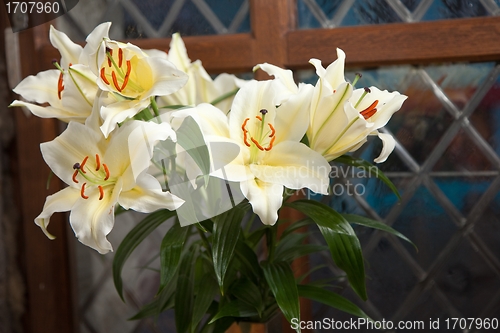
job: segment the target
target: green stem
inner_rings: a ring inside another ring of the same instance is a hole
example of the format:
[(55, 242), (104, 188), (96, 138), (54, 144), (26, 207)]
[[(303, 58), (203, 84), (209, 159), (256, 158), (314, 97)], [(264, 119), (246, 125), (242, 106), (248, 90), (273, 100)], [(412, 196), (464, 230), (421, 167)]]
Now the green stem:
[(276, 237), (277, 227), (271, 226), (267, 228), (266, 232), (266, 236), (268, 251), (268, 262), (271, 263), (273, 262), (275, 249), (276, 243)]
[(159, 117), (160, 116), (158, 106), (156, 102), (155, 98), (154, 96), (150, 98), (151, 104), (151, 106), (156, 117)]

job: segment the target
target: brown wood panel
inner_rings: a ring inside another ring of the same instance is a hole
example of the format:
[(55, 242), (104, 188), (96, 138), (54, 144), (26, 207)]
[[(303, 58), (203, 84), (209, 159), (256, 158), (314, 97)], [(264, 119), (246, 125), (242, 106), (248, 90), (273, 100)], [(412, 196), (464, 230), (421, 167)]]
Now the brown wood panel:
[[(34, 223), (34, 218), (41, 212), (46, 196), (58, 191), (62, 185), (54, 178), (49, 189), (46, 188), (49, 170), (42, 158), (39, 145), (43, 142), (52, 140), (58, 133), (58, 121), (43, 119), (32, 116), (27, 117), (19, 108), (8, 109), (15, 113), (16, 146), (13, 167), (16, 172), (14, 181), (16, 185), (16, 200), (21, 221), (19, 245), (20, 263), (24, 272), (26, 290), (23, 323), (25, 332), (35, 333), (56, 332), (76, 332), (76, 323), (73, 310), (73, 282), (70, 262), (71, 260), (67, 238), (69, 228), (67, 218), (62, 214), (53, 215), (49, 229), (58, 239), (50, 241)], [(41, 68), (39, 61), (41, 55), (37, 46), (42, 43), (41, 35), (45, 35), (44, 26), (19, 32), (22, 77), (37, 73)], [(16, 98), (12, 92), (12, 99)], [(4, 10), (1, 5), (0, 11)]]
[(400, 64), (424, 64), (440, 62), (473, 61), (485, 61), (500, 60), (500, 17), (482, 17), (477, 18), (415, 23), (407, 24), (396, 24), (344, 27), (332, 29), (317, 29), (292, 31), (287, 35), (288, 55), (287, 66), (291, 68), (311, 68), (307, 64), (310, 58), (318, 58), (328, 63), (336, 59), (336, 47), (342, 48), (346, 53), (346, 65), (353, 67), (364, 67)]
[[(212, 73), (231, 72), (229, 73), (250, 72), (254, 64), (253, 57), (253, 52), (254, 40), (250, 34), (235, 34), (233, 35), (195, 36), (187, 36), (182, 38), (187, 48), (189, 57), (193, 61), (199, 59), (201, 60), (206, 70)], [(50, 44), (47, 33), (44, 39), (45, 43), (40, 46), (39, 53), (41, 56), (41, 66), (46, 69), (53, 68), (52, 59), (58, 59), (60, 56), (57, 50)], [(170, 42), (170, 38), (162, 38), (160, 39), (142, 39), (130, 40), (128, 41), (144, 49), (156, 49), (168, 51)]]

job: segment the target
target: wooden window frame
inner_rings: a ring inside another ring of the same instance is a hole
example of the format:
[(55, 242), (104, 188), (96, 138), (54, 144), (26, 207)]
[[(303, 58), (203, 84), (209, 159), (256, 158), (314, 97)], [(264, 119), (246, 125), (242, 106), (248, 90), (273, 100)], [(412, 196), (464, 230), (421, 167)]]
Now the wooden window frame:
[[(184, 37), (185, 42), (191, 59), (201, 59), (208, 72), (249, 72), (255, 64), (266, 62), (292, 69), (313, 68), (307, 63), (310, 58), (319, 58), (326, 64), (336, 59), (336, 47), (342, 48), (347, 54), (346, 67), (370, 67), (384, 65), (410, 64), (417, 65), (447, 62), (459, 62), (500, 61), (500, 17), (487, 17), (428, 22), (362, 26), (327, 29), (296, 30), (296, 4), (294, 0), (250, 0), (251, 33), (245, 34)], [(49, 171), (40, 154), (39, 144), (53, 139), (59, 132), (59, 125), (56, 120), (25, 116), (20, 110), (15, 111), (17, 140), (16, 180), (17, 198), (22, 224), (19, 244), (26, 285), (26, 312), (24, 318), (25, 331), (33, 333), (52, 332), (78, 332), (78, 321), (75, 317), (74, 277), (73, 256), (70, 244), (71, 231), (64, 214), (56, 214), (51, 218), (50, 231), (58, 237), (55, 241), (49, 241), (32, 221), (40, 213), (46, 196), (61, 188), (62, 183), (53, 181), (50, 190), (45, 189)], [(21, 68), (23, 77), (51, 68), (52, 59), (60, 56), (50, 44), (48, 38), (49, 23), (19, 33)], [(164, 49), (170, 39), (133, 40), (139, 47)], [(268, 76), (258, 71), (255, 78), (263, 79)]]

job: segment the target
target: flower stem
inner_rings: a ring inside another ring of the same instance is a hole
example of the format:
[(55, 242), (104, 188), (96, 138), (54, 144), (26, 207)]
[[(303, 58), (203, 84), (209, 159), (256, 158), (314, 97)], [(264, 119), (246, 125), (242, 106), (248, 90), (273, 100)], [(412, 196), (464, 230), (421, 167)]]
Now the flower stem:
[(155, 98), (154, 96), (150, 98), (151, 104), (151, 106), (156, 117), (159, 117), (160, 116), (158, 106), (156, 102)]
[(267, 228), (266, 233), (266, 238), (268, 250), (268, 262), (271, 263), (273, 262), (275, 249), (276, 243), (276, 236), (277, 228), (273, 226), (271, 226)]

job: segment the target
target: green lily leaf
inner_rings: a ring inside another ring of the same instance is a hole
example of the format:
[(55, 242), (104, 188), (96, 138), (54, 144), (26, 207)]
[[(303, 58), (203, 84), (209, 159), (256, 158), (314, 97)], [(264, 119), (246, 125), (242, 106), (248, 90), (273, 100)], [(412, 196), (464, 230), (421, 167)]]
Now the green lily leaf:
[(366, 217), (353, 214), (342, 214), (343, 217), (350, 223), (358, 224), (363, 226), (380, 230), (385, 231), (398, 237), (406, 241), (415, 247), (416, 250), (418, 251), (417, 247), (412, 241), (402, 234), (391, 227), (379, 221), (374, 220)]
[(226, 99), (227, 99), (235, 95), (239, 90), (239, 88), (237, 88), (233, 90), (222, 95), (210, 102), (210, 104), (215, 105)]
[(195, 304), (194, 304), (192, 320), (191, 328), (191, 332), (194, 333), (197, 325), (200, 323), (213, 301), (218, 291), (218, 286), (217, 282), (213, 278), (213, 274), (207, 273), (197, 282)]
[(175, 283), (171, 283), (164, 287), (160, 292), (151, 302), (141, 307), (140, 311), (128, 320), (137, 320), (153, 316), (158, 316), (162, 312), (166, 310), (174, 307), (174, 299)]
[[(386, 184), (392, 191), (400, 201), (401, 197), (397, 188), (387, 176), (377, 167), (366, 161), (362, 159), (355, 158), (351, 156), (347, 155), (341, 155), (333, 161), (356, 167), (365, 171), (369, 173), (370, 176), (375, 176)], [(375, 172), (372, 172), (374, 168), (375, 168)]]
[[(286, 319), (287, 319), (290, 324), (293, 318), (300, 321), (300, 311), (299, 296), (294, 275), (289, 263), (285, 262), (280, 262), (274, 261), (273, 263), (263, 262), (262, 265), (265, 277), (273, 294), (275, 297), (277, 303)], [(296, 331), (300, 333), (300, 327), (298, 327)]]
[(209, 324), (213, 323), (219, 319), (225, 317), (235, 317), (240, 318), (257, 316), (258, 313), (255, 308), (239, 300), (234, 300), (222, 306), (218, 313), (212, 318)]
[(237, 206), (232, 209), (212, 219), (214, 221), (213, 232), (213, 240), (212, 250), (213, 262), (216, 275), (220, 288), (222, 294), (224, 294), (224, 277), (227, 271), (229, 265), (234, 255), (234, 250), (238, 241), (241, 229), (240, 225), (245, 212), (243, 208)]
[(243, 302), (253, 307), (257, 310), (259, 317), (261, 316), (264, 309), (264, 303), (262, 298), (261, 291), (258, 286), (248, 279), (244, 278), (239, 280), (234, 284), (230, 287), (230, 293), (242, 302)]
[(249, 278), (257, 284), (262, 275), (262, 270), (259, 263), (258, 258), (255, 252), (244, 242), (240, 239), (236, 246), (235, 250), (235, 254), (240, 265), (239, 269), (243, 275)]
[(365, 280), (365, 273), (363, 256), (359, 240), (351, 226), (343, 216), (331, 208), (319, 202), (308, 200), (298, 200), (287, 205), (302, 212), (314, 220), (327, 243), (333, 259), (338, 267), (345, 271), (349, 281), (353, 289), (363, 300), (367, 299)]
[(165, 235), (162, 241), (160, 249), (160, 260), (161, 264), (160, 271), (160, 290), (167, 285), (175, 274), (178, 268), (181, 257), (182, 250), (188, 234), (189, 227), (182, 227), (176, 222)]
[(179, 269), (179, 275), (177, 281), (177, 285), (175, 293), (175, 318), (176, 328), (178, 333), (183, 333), (187, 332), (191, 324), (190, 318), (192, 318), (194, 305), (194, 286), (195, 262), (198, 256), (199, 251), (199, 247), (197, 243), (194, 243), (184, 254)]
[(358, 306), (341, 296), (333, 292), (319, 287), (308, 285), (298, 285), (298, 292), (300, 296), (322, 303), (331, 307), (336, 308), (347, 313), (363, 318), (371, 320)]
[(151, 232), (168, 219), (176, 215), (176, 211), (160, 210), (150, 214), (146, 217), (129, 232), (123, 240), (117, 250), (114, 257), (112, 266), (113, 274), (113, 280), (118, 293), (122, 300), (124, 301), (123, 294), (123, 282), (121, 276), (122, 269), (127, 259), (135, 249)]

